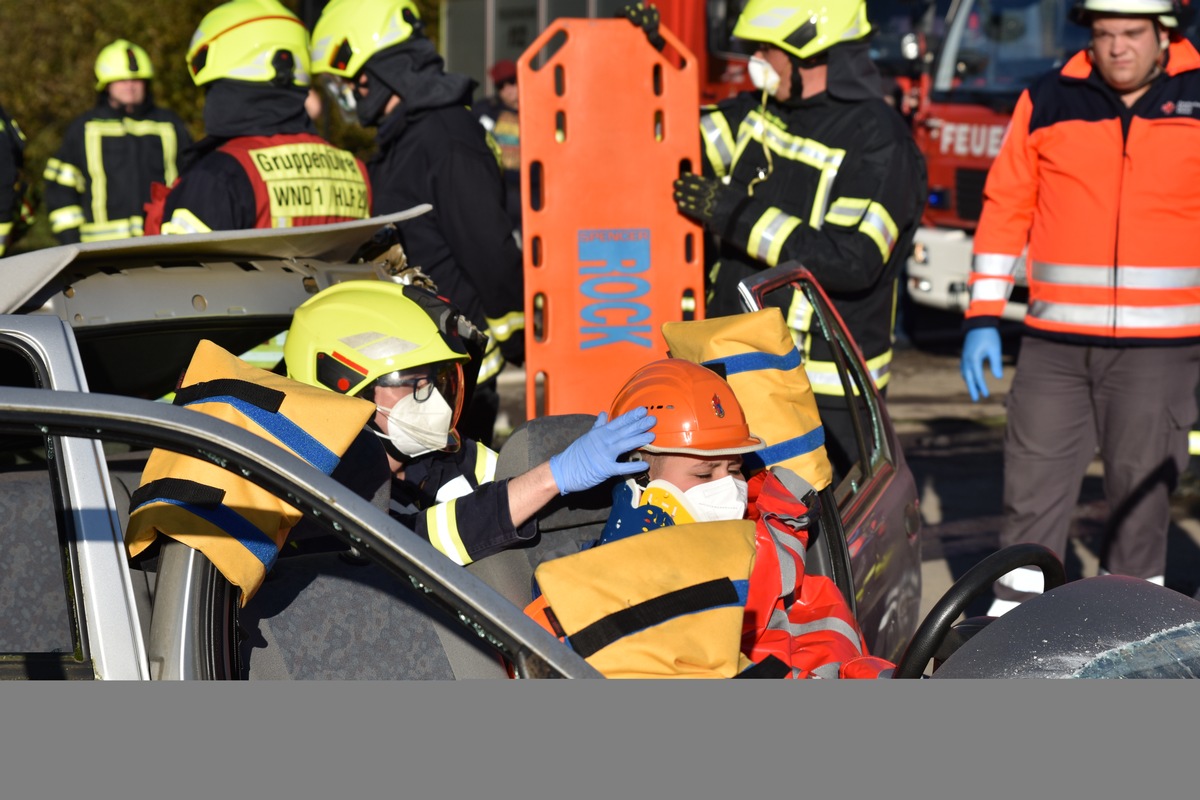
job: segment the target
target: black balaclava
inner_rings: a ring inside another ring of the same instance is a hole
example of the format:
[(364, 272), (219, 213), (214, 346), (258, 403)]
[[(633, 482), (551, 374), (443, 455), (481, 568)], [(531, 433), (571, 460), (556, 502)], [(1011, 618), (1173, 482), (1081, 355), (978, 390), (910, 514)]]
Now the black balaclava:
[(267, 135), (290, 133), (312, 132), (315, 128), (305, 109), (305, 102), (308, 92), (306, 87), (291, 85), (284, 86), (227, 79), (221, 79), (210, 84), (206, 92), (203, 116), (206, 136), (225, 139), (242, 136)]
[(803, 82), (800, 71), (802, 65), (808, 68), (826, 63), (828, 67), (826, 92), (833, 98), (845, 101), (858, 101), (874, 98), (882, 98), (882, 80), (878, 68), (870, 57), (868, 37), (856, 41), (839, 43), (816, 55), (803, 60), (789, 54), (789, 60), (792, 66), (791, 93), (784, 105), (798, 105), (801, 101)]
[(470, 102), (477, 84), (474, 80), (465, 75), (445, 73), (443, 61), (430, 40), (423, 36), (415, 35), (404, 42), (374, 55), (362, 69), (367, 76), (369, 92), (367, 98), (357, 98), (356, 112), (363, 126), (374, 126), (381, 122), (384, 107), (391, 95), (398, 95), (402, 99), (401, 108), (407, 117), (419, 111), (459, 104), (464, 106)]

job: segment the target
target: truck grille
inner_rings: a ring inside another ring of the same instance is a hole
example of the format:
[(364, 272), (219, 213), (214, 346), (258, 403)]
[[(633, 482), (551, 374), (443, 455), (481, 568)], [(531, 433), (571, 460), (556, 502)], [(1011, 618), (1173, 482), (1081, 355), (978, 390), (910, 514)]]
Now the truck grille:
[(987, 175), (987, 170), (967, 169), (957, 169), (955, 175), (955, 190), (956, 213), (960, 219), (974, 221), (979, 219), (982, 210), (983, 196), (983, 190)]

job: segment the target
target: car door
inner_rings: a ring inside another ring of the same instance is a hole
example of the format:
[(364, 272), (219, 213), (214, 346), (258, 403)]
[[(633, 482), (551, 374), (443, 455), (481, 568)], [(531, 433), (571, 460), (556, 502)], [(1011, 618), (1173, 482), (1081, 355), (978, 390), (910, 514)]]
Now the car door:
[[(0, 677), (12, 679), (144, 679), (149, 675), (121, 536), (100, 444), (91, 440), (0, 430)], [(0, 387), (80, 390), (86, 388), (73, 339), (61, 319), (0, 316)]]
[(854, 422), (857, 458), (831, 490), (846, 546), (833, 548), (832, 558), (848, 560), (848, 567), (833, 567), (835, 580), (842, 569), (850, 574), (851, 590), (845, 586), (871, 653), (893, 660), (899, 657), (920, 620), (920, 522), (917, 490), (886, 408), (884, 397), (871, 381), (864, 358), (835, 309), (810, 272), (794, 261), (745, 279), (742, 286), (743, 305), (750, 311), (772, 305), (788, 309), (798, 293), (811, 309), (810, 335), (830, 342), (843, 394), (832, 401), (844, 403)]

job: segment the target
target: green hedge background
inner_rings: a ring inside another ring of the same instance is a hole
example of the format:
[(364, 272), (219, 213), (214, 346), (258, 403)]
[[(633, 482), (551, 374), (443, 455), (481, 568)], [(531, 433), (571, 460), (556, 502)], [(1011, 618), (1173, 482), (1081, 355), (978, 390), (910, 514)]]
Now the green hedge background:
[[(137, 43), (149, 53), (157, 74), (152, 86), (157, 104), (174, 110), (187, 122), (195, 139), (203, 137), (203, 92), (193, 85), (185, 67), (185, 55), (193, 32), (205, 14), (220, 3), (211, 0), (0, 0), (0, 103), (19, 124), (27, 136), (26, 173), (40, 201), (41, 175), (47, 159), (56, 151), (69, 121), (96, 103), (94, 61), (101, 48), (121, 37)], [(326, 102), (326, 111), (317, 128), (322, 135), (363, 157), (370, 154), (372, 133), (342, 122)], [(39, 202), (37, 223), (13, 249), (13, 253), (55, 245), (46, 221), (45, 210)], [(320, 0), (280, 0), (311, 27), (325, 3)], [(432, 40), (437, 42), (437, 0), (417, 0)]]

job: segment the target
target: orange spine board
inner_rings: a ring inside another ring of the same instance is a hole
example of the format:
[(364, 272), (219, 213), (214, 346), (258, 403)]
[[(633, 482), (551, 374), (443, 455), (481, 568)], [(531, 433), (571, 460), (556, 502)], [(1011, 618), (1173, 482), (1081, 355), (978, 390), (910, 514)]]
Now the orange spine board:
[(668, 46), (666, 54), (654, 50), (641, 30), (624, 20), (560, 19), (550, 25), (517, 61), (521, 147), (526, 335), (526, 415), (593, 413), (603, 410), (636, 367), (667, 355), (660, 328), (664, 322), (703, 317), (703, 229), (677, 212), (671, 185), (681, 172), (700, 170), (699, 81), (695, 58), (669, 30), (661, 29)]

